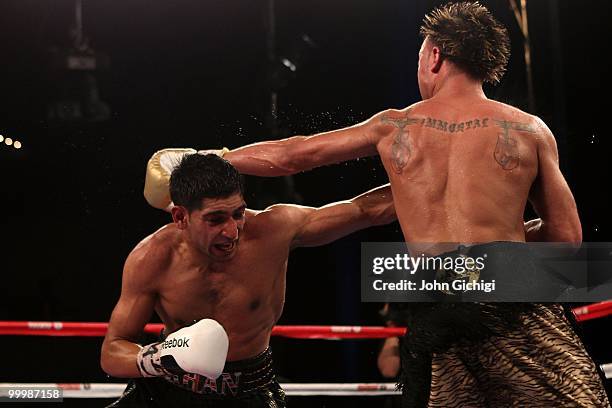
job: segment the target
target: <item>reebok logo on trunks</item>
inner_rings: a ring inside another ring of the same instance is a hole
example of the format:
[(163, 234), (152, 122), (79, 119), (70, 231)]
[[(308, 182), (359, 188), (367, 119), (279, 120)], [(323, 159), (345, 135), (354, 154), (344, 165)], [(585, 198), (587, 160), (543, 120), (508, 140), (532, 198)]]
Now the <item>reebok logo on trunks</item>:
[(190, 338), (184, 337), (185, 338), (176, 339), (176, 338), (169, 340), (164, 341), (163, 346), (162, 344), (162, 349), (172, 348), (179, 347), (189, 347), (188, 341), (189, 343)]

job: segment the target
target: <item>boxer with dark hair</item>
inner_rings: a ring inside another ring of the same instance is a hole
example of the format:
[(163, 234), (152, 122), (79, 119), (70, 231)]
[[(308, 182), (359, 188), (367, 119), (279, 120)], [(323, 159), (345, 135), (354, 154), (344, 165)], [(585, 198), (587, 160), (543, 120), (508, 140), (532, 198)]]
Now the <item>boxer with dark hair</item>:
[[(369, 226), (388, 223), (396, 219), (389, 186), (378, 188), (352, 199), (318, 208), (281, 204), (259, 211), (247, 210), (239, 173), (225, 160), (212, 154), (188, 154), (196, 151), (166, 150), (158, 153), (149, 161), (145, 195), (153, 203), (159, 197), (174, 201), (160, 205), (172, 212), (173, 223), (163, 227), (139, 243), (126, 260), (120, 298), (112, 314), (101, 352), (101, 365), (105, 372), (114, 377), (134, 378), (121, 398), (112, 407), (144, 406), (149, 407), (285, 407), (284, 395), (274, 377), (269, 341), (272, 329), (281, 314), (284, 302), (287, 261), (292, 248), (322, 245)], [(162, 341), (143, 346), (138, 345), (138, 337), (154, 311), (161, 318), (168, 336)]]

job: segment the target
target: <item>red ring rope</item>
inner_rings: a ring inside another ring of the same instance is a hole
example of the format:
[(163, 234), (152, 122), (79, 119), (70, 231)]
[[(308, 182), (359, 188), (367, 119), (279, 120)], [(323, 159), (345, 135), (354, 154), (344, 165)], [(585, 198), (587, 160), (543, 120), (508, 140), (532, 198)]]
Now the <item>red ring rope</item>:
[[(407, 328), (397, 327), (391, 328), (387, 327), (365, 326), (275, 326), (272, 331), (272, 335), (292, 338), (307, 339), (367, 339), (403, 336)], [(107, 330), (108, 323), (79, 322), (45, 322), (23, 321), (0, 321), (0, 335), (66, 336), (93, 337), (104, 336)], [(573, 311), (578, 321), (584, 321), (604, 317), (612, 314), (612, 301), (606, 301), (585, 306), (574, 308)], [(164, 324), (146, 324), (145, 333), (159, 334)]]
[[(406, 328), (367, 327), (360, 326), (275, 326), (272, 331), (272, 335), (294, 338), (309, 339), (383, 338), (401, 336), (405, 333)], [(105, 336), (107, 329), (108, 323), (74, 322), (0, 321), (0, 335), (24, 335), (47, 336), (69, 336), (90, 337)], [(145, 333), (159, 334), (164, 324), (146, 324)]]

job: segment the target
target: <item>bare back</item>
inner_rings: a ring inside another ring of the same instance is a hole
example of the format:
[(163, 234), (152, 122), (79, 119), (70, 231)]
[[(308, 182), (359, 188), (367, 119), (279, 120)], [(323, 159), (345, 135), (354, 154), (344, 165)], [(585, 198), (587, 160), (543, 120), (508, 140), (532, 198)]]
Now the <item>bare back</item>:
[(447, 103), (439, 98), (421, 102), (402, 111), (387, 111), (382, 117), (386, 135), (380, 139), (377, 148), (390, 179), (398, 218), (407, 242), (487, 242), (499, 240), (524, 241), (523, 214), (530, 190), (538, 172), (538, 123), (534, 117), (510, 106), (489, 100), (466, 101), (457, 100)]
[(285, 276), (291, 240), (284, 236), (277, 221), (272, 219), (268, 211), (258, 213), (247, 211), (247, 219), (236, 256), (227, 262), (213, 264), (205, 268), (193, 262), (186, 247), (182, 241), (180, 232), (174, 224), (167, 225), (145, 240), (142, 245), (150, 248), (136, 248), (145, 251), (160, 251), (166, 260), (158, 260), (157, 265), (164, 265), (157, 273), (155, 310), (162, 320), (167, 331), (171, 332), (202, 318), (216, 319), (225, 328), (230, 340), (228, 361), (243, 359), (256, 355), (267, 347), (272, 328), (282, 313), (285, 293)]

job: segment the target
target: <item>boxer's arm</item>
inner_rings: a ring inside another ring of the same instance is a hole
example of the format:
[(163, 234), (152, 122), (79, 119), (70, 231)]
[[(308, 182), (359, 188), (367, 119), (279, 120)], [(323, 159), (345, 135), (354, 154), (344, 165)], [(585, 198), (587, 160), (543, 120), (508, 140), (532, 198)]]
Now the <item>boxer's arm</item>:
[(534, 222), (528, 230), (526, 238), (530, 241), (540, 241), (580, 243), (582, 239), (582, 231), (575, 201), (571, 191), (559, 168), (559, 161), (557, 147), (554, 137), (548, 128), (543, 122), (539, 121), (540, 136), (538, 140), (538, 174), (531, 189), (529, 199), (534, 209), (540, 218), (542, 222)]
[(143, 250), (137, 248), (129, 255), (124, 267), (121, 292), (119, 300), (112, 313), (106, 335), (101, 349), (101, 366), (106, 373), (114, 377), (127, 378), (141, 377), (141, 375), (137, 366), (137, 355), (140, 349), (137, 340), (141, 334), (145, 325), (149, 320), (153, 312), (156, 299), (156, 293), (152, 284), (155, 280), (154, 274), (155, 270), (150, 258), (158, 258), (158, 256), (147, 257)]
[(274, 207), (284, 212), (282, 219), (285, 227), (290, 226), (292, 235), (292, 242), (291, 247), (304, 247), (324, 245), (358, 230), (377, 225), (388, 224), (396, 219), (392, 193), (389, 184), (387, 184), (360, 195), (350, 200), (338, 202), (318, 208), (307, 207), (294, 205), (279, 205)]
[(393, 378), (398, 375), (400, 368), (399, 338), (395, 337), (390, 337), (385, 340), (382, 348), (379, 353), (377, 359), (377, 365), (380, 372), (385, 378)]
[(266, 177), (271, 177), (289, 175), (308, 170), (313, 168), (377, 154), (377, 145), (379, 141), (392, 127), (384, 123), (380, 119), (384, 113), (380, 113), (365, 121), (350, 127), (309, 136), (296, 136), (282, 140), (261, 142), (231, 150), (223, 157), (244, 174)]

